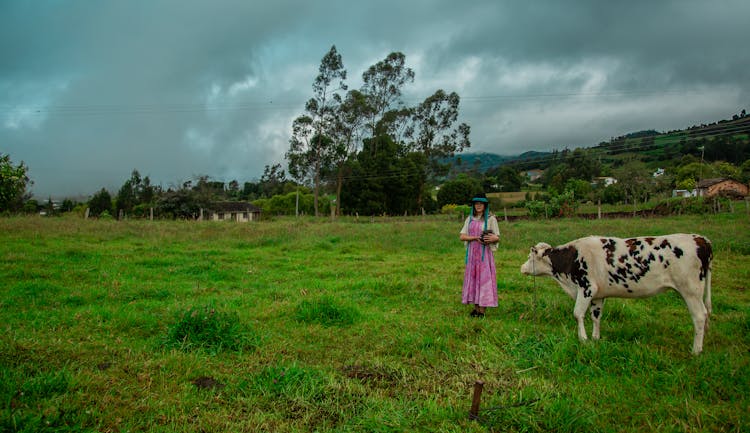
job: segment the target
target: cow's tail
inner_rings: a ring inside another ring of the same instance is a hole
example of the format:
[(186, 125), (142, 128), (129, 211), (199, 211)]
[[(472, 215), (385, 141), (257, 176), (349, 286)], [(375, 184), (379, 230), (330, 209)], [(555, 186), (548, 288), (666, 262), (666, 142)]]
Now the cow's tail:
[(706, 325), (708, 325), (708, 318), (712, 313), (711, 290), (711, 276), (713, 257), (713, 250), (711, 242), (706, 237), (705, 242), (706, 242), (707, 258), (703, 264), (705, 269), (704, 294), (704, 304), (706, 308), (707, 312), (707, 321)]
[(711, 265), (707, 269), (704, 284), (704, 304), (708, 313), (707, 318), (708, 322), (708, 316), (710, 316), (712, 312), (711, 291)]
[(704, 290), (704, 303), (707, 313), (705, 321), (705, 329), (708, 330), (710, 319), (712, 312), (711, 289), (711, 276), (713, 256), (712, 246), (710, 241), (706, 238), (706, 248), (708, 256), (703, 264), (705, 273)]

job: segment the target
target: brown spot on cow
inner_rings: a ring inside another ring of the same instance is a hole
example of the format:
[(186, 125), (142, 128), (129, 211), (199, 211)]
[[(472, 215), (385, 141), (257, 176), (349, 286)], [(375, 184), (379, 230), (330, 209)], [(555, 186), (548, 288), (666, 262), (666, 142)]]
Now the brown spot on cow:
[(559, 274), (566, 274), (571, 275), (573, 264), (578, 256), (578, 252), (573, 246), (560, 249), (551, 249), (545, 252), (545, 255), (549, 255), (552, 265), (553, 272)]
[(697, 255), (701, 263), (701, 270), (699, 276), (702, 281), (708, 272), (711, 261), (713, 257), (712, 254), (712, 247), (710, 243), (706, 238), (698, 236), (699, 237), (695, 237), (695, 241), (697, 248)]

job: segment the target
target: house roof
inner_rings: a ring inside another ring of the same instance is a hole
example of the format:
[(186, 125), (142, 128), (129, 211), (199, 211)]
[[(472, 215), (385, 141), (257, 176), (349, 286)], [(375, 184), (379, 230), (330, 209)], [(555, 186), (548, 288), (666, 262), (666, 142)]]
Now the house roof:
[(704, 179), (697, 183), (696, 187), (699, 188), (707, 188), (714, 185), (731, 179), (725, 178), (713, 178), (711, 179)]
[(210, 206), (210, 210), (216, 212), (251, 212), (255, 213), (263, 211), (260, 208), (248, 202), (213, 202)]

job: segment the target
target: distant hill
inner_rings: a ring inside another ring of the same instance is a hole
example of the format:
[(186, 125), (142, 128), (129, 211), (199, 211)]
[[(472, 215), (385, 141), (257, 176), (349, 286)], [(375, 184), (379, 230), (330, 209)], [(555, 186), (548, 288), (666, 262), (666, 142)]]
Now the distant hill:
[(476, 170), (474, 171), (485, 172), (490, 169), (511, 161), (515, 157), (509, 156), (503, 156), (492, 153), (482, 152), (484, 153), (463, 153), (447, 160), (453, 163), (455, 170), (462, 172)]
[(602, 162), (616, 161), (620, 156), (630, 154), (638, 154), (642, 161), (668, 161), (686, 155), (701, 157), (708, 161), (724, 161), (736, 164), (740, 164), (750, 158), (750, 116), (746, 116), (744, 110), (741, 116), (735, 116), (730, 120), (723, 120), (709, 124), (704, 124), (697, 126), (692, 126), (686, 129), (660, 133), (653, 131), (643, 131), (618, 137), (588, 149), (590, 151), (598, 153)]
[(551, 152), (528, 151), (519, 155), (507, 156), (484, 152), (476, 153), (465, 153), (456, 155), (452, 158), (442, 161), (453, 163), (453, 171), (460, 172), (477, 171), (483, 173), (498, 166), (511, 163), (532, 162), (536, 160), (540, 160), (548, 159)]
[[(682, 130), (669, 131), (664, 133), (653, 130), (644, 130), (631, 133), (615, 138), (592, 147), (581, 147), (581, 149), (597, 154), (598, 159), (605, 164), (614, 162), (626, 155), (638, 154), (643, 161), (668, 161), (688, 154), (703, 157), (708, 161), (721, 160), (739, 165), (750, 157), (750, 118), (743, 109), (740, 114), (735, 116), (730, 120), (722, 120), (709, 124), (695, 125)], [(500, 165), (511, 163), (517, 164), (519, 169), (544, 168), (553, 160), (552, 155), (556, 152), (541, 152), (531, 151), (516, 155), (499, 155), (485, 152), (479, 153), (462, 153), (442, 162), (453, 162), (455, 172), (479, 171), (483, 173)]]

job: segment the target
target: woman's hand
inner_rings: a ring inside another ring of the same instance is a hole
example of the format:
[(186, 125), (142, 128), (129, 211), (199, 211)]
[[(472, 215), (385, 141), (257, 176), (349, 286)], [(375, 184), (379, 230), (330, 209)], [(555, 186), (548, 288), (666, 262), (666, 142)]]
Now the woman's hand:
[(499, 235), (491, 232), (487, 233), (482, 236), (481, 235), (480, 242), (483, 244), (490, 244), (494, 243), (499, 242)]

